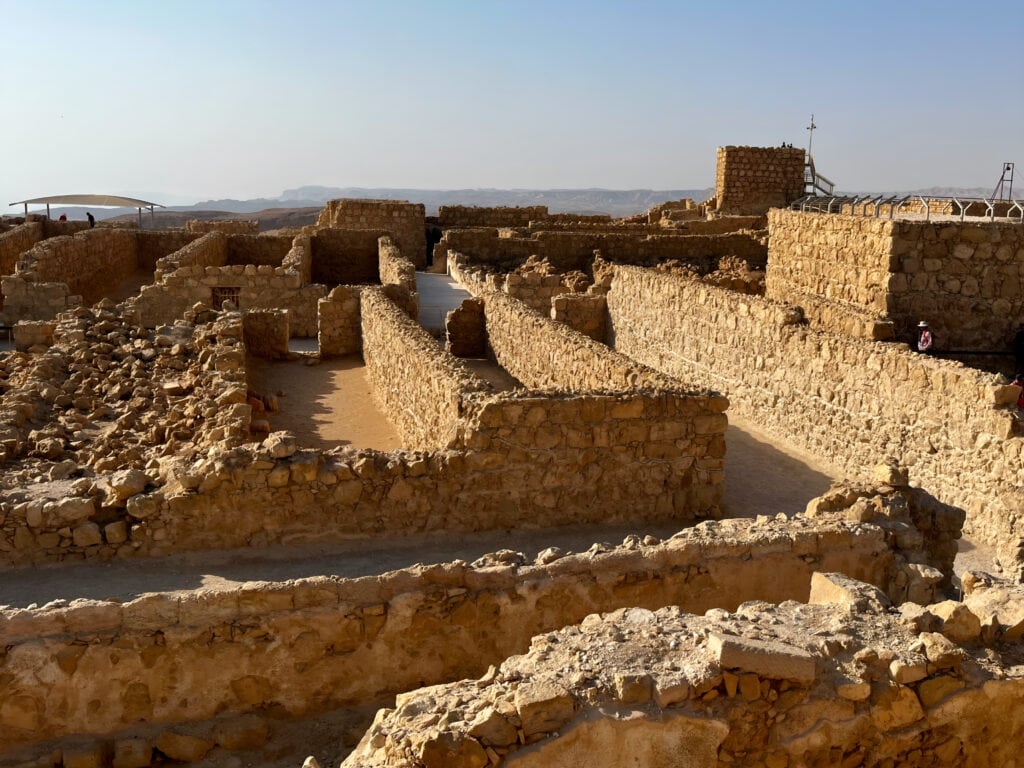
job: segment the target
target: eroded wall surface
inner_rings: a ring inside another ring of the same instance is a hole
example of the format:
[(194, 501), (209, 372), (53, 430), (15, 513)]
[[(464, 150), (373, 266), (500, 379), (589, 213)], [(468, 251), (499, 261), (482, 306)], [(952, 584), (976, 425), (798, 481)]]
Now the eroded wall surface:
[(748, 146), (726, 146), (717, 148), (716, 185), (717, 211), (727, 214), (762, 214), (771, 208), (784, 207), (803, 195), (805, 151), (801, 148), (752, 147)]

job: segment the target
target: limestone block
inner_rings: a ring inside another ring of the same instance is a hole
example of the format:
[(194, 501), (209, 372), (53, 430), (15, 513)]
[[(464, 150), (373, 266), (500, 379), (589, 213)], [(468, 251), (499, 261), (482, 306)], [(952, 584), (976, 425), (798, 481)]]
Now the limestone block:
[(816, 571), (812, 575), (809, 604), (838, 604), (859, 610), (870, 610), (874, 612), (882, 612), (891, 606), (889, 599), (879, 588), (836, 573), (821, 573)]
[(929, 708), (939, 703), (965, 686), (964, 682), (958, 678), (947, 675), (942, 675), (925, 680), (919, 684), (917, 690), (918, 696), (923, 707)]
[(566, 689), (552, 682), (540, 681), (522, 683), (515, 693), (515, 705), (522, 722), (522, 730), (527, 737), (536, 734), (553, 732), (572, 719), (575, 712), (573, 699)]
[(266, 721), (255, 715), (243, 715), (218, 723), (214, 729), (213, 735), (218, 745), (228, 750), (250, 750), (258, 748), (264, 745), (269, 737), (270, 729)]
[(815, 660), (812, 655), (800, 648), (779, 642), (763, 641), (714, 633), (710, 633), (708, 640), (708, 647), (723, 669), (739, 669), (771, 679), (783, 679), (805, 684), (811, 684), (815, 678)]
[(516, 728), (501, 714), (492, 707), (485, 707), (470, 724), (469, 734), (480, 741), (483, 745), (502, 747), (515, 743), (517, 736)]
[(151, 765), (153, 749), (153, 743), (146, 739), (139, 738), (115, 739), (113, 746), (113, 753), (112, 768), (147, 768)]
[(76, 547), (87, 547), (97, 545), (103, 543), (101, 532), (99, 526), (95, 523), (89, 522), (73, 528), (73, 542)]
[(96, 510), (96, 504), (92, 498), (84, 497), (66, 497), (43, 505), (41, 527), (52, 529), (73, 525), (92, 516)]
[(967, 605), (953, 600), (949, 600), (928, 606), (929, 611), (939, 617), (943, 622), (940, 633), (956, 643), (964, 644), (977, 641), (981, 633), (981, 623), (979, 619), (970, 609)]
[(919, 699), (911, 688), (900, 685), (895, 685), (886, 690), (872, 705), (870, 712), (872, 720), (877, 728), (882, 731), (896, 730), (907, 726), (921, 719), (924, 715)]
[(170, 759), (188, 763), (197, 761), (203, 758), (215, 745), (211, 740), (191, 735), (177, 733), (173, 731), (166, 731), (157, 739), (156, 748)]

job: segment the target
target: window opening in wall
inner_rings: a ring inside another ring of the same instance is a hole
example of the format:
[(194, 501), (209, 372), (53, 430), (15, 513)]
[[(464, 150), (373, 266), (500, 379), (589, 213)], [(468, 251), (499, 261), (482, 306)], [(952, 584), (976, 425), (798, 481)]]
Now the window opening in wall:
[(240, 308), (240, 287), (215, 286), (211, 288), (211, 304), (213, 308), (219, 310), (222, 308), (225, 301), (229, 301), (234, 308)]

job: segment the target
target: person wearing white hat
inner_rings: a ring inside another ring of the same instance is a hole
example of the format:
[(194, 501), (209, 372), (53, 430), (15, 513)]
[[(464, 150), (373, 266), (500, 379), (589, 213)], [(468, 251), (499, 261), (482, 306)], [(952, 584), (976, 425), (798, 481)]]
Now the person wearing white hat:
[(916, 345), (917, 351), (921, 353), (927, 353), (931, 350), (933, 343), (933, 335), (927, 323), (923, 320), (918, 323), (918, 333)]

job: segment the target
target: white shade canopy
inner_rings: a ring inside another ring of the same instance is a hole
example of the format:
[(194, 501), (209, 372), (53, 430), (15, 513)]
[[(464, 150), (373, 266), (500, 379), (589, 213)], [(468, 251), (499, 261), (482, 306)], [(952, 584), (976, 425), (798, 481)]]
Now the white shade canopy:
[(123, 207), (145, 208), (164, 207), (164, 206), (151, 202), (133, 198), (110, 195), (86, 194), (74, 194), (70, 195), (57, 195), (24, 200), (10, 203), (10, 205), (33, 205), (38, 204), (49, 205), (56, 204), (73, 205)]

